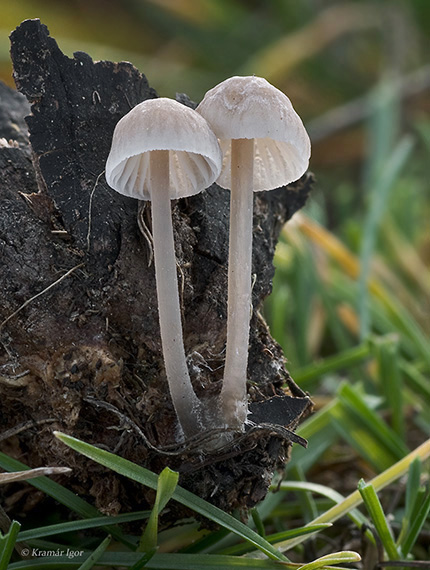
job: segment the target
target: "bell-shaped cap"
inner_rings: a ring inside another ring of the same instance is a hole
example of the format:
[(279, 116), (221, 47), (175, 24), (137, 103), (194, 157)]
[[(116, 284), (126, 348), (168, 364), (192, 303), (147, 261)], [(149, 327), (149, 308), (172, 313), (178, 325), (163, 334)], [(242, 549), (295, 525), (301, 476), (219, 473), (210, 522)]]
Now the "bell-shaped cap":
[(222, 154), (216, 137), (203, 117), (190, 108), (168, 98), (158, 98), (144, 101), (136, 106), (118, 122), (115, 128), (110, 152), (106, 164), (105, 175), (109, 186), (124, 195), (143, 200), (151, 200), (150, 152), (156, 150), (169, 150), (170, 195), (171, 199), (189, 196), (198, 193), (212, 184), (219, 177), (222, 161)]
[(308, 168), (311, 147), (309, 137), (300, 118), (293, 108), (291, 102), (287, 96), (264, 79), (256, 76), (244, 77), (237, 76), (228, 79), (208, 91), (196, 110), (207, 120), (218, 138), (224, 155), (222, 171), (217, 183), (224, 188), (231, 189), (231, 139), (254, 139), (254, 168), (253, 191), (273, 189), (290, 183), (301, 177)]

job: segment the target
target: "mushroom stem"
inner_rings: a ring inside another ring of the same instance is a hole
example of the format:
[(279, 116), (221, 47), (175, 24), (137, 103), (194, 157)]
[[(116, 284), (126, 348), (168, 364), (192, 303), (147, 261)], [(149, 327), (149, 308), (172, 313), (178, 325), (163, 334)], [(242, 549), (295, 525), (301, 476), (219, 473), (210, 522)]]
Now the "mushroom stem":
[(248, 413), (246, 381), (247, 381), (247, 370), (250, 314), (251, 310), (252, 233), (253, 229), (253, 153), (254, 139), (232, 139), (231, 144), (231, 190), (228, 278), (228, 303), (226, 356), (223, 383), (221, 394), (221, 403), (223, 422), (230, 427), (242, 429)]
[(155, 150), (150, 153), (150, 172), (154, 258), (161, 341), (165, 367), (170, 393), (177, 416), (185, 436), (193, 436), (201, 430), (201, 423), (200, 416), (201, 404), (195, 393), (189, 377), (184, 348), (179, 300), (176, 263), (171, 208), (171, 200), (169, 194), (169, 150)]

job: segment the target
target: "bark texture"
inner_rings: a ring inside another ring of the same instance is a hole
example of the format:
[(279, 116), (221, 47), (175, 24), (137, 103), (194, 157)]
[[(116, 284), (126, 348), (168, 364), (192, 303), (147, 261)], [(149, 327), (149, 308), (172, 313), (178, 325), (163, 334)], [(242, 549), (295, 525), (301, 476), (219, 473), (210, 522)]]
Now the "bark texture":
[[(254, 416), (267, 427), (239, 436), (229, 448), (212, 454), (195, 454), (192, 448), (165, 451), (167, 446), (175, 443), (176, 423), (168, 392), (161, 353), (154, 272), (151, 256), (149, 207), (115, 193), (106, 184), (103, 172), (116, 122), (138, 102), (158, 96), (145, 77), (129, 63), (95, 62), (82, 51), (68, 59), (38, 19), (23, 22), (11, 35), (11, 53), (18, 93), (0, 84), (0, 157), (0, 291), (0, 430), (3, 450), (33, 467), (47, 464), (72, 466), (73, 476), (60, 482), (91, 498), (102, 511), (111, 513), (147, 505), (152, 493), (126, 481), (69, 450), (52, 436), (54, 428), (115, 452), (157, 472), (166, 465), (180, 472), (180, 484), (224, 509), (249, 508), (264, 497), (274, 471), (284, 465), (292, 439), (266, 424), (274, 423), (293, 430), (311, 403), (295, 385), (284, 368), (284, 358), (257, 309), (270, 292), (273, 273), (272, 259), (280, 228), (305, 202), (311, 186), (310, 174), (288, 187), (255, 195), (253, 270), (255, 277), (248, 371), (250, 400), (257, 403), (280, 395), (284, 412), (271, 421), (269, 403)], [(201, 194), (174, 203), (173, 216), (186, 349), (190, 373), (197, 394), (208, 401), (220, 392), (225, 349), (229, 200), (229, 193), (214, 185)], [(184, 94), (179, 101), (194, 106)], [(170, 510), (171, 520), (183, 513)]]

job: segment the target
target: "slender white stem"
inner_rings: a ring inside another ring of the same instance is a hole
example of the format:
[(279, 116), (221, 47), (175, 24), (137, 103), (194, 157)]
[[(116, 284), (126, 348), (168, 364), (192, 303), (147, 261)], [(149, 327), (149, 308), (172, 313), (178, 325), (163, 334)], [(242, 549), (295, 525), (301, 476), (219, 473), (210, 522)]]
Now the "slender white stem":
[(247, 416), (248, 410), (246, 389), (251, 298), (252, 242), (253, 218), (253, 139), (232, 139), (231, 154), (231, 170), (232, 176), (231, 187), (229, 249), (228, 282), (228, 303), (226, 356), (223, 383), (221, 394), (221, 405), (224, 423), (230, 427), (242, 428)]
[(151, 151), (150, 164), (153, 240), (155, 272), (162, 348), (167, 378), (171, 396), (179, 421), (185, 435), (190, 437), (201, 431), (200, 412), (201, 404), (195, 393), (191, 383), (186, 362), (183, 339), (174, 243), (173, 229), (171, 213), (171, 202), (169, 194), (169, 151), (165, 150)]

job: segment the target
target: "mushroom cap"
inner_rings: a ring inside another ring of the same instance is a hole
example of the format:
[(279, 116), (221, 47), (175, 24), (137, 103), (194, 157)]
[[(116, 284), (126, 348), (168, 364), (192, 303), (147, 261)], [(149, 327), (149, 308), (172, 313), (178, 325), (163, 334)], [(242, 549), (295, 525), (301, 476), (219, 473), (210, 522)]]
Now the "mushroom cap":
[(300, 118), (293, 108), (291, 102), (287, 96), (264, 79), (256, 76), (242, 77), (236, 76), (226, 80), (207, 92), (202, 101), (196, 109), (208, 122), (217, 136), (224, 155), (221, 174), (216, 183), (225, 188), (231, 189), (231, 139), (255, 139), (254, 148), (254, 168), (253, 191), (270, 190), (290, 183), (301, 177), (308, 168), (311, 147), (309, 137)]
[(150, 167), (150, 152), (156, 150), (169, 150), (169, 166), (170, 198), (174, 199), (198, 193), (212, 184), (220, 174), (222, 155), (217, 139), (205, 119), (192, 109), (168, 98), (158, 98), (145, 101), (137, 105), (117, 123), (114, 131), (111, 148), (106, 164), (105, 175), (109, 186), (124, 195), (143, 200), (151, 200)]

